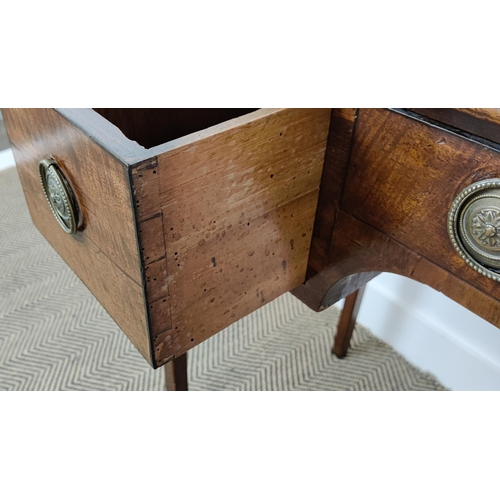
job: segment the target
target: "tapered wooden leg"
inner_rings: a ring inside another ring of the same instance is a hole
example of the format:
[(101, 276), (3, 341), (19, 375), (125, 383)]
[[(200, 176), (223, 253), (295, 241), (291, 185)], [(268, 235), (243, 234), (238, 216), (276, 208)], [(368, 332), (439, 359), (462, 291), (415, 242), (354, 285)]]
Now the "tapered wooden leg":
[(166, 387), (167, 391), (188, 391), (187, 363), (187, 354), (185, 354), (169, 362), (165, 366), (165, 373)]
[(339, 358), (342, 358), (346, 355), (350, 342), (356, 321), (357, 316), (364, 292), (365, 288), (364, 286), (346, 297), (345, 302), (338, 325), (333, 347), (331, 352)]

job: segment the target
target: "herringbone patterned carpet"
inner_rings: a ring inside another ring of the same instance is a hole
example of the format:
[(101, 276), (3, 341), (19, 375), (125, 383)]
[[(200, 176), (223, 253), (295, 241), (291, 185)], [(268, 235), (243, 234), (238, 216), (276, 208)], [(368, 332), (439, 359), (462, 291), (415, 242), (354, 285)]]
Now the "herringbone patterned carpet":
[[(153, 371), (90, 293), (32, 225), (16, 171), (10, 169), (0, 173), (0, 390), (163, 390), (163, 370)], [(285, 294), (189, 352), (189, 376), (190, 390), (444, 390), (433, 377), (419, 371), (362, 327), (357, 326), (350, 352), (345, 360), (338, 360), (329, 354), (339, 313), (334, 307), (317, 315), (289, 294)]]

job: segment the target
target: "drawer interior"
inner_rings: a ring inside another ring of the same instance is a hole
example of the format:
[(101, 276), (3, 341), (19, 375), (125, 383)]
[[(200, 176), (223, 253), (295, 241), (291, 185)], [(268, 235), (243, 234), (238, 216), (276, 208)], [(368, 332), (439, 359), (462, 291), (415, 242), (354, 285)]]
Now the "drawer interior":
[(119, 128), (125, 136), (148, 149), (224, 122), (231, 119), (239, 117), (257, 110), (257, 108), (94, 108), (95, 111)]

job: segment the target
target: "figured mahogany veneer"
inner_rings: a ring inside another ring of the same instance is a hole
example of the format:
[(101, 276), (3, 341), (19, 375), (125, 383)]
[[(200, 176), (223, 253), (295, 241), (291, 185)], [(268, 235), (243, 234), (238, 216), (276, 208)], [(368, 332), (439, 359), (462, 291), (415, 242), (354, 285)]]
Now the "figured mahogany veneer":
[[(129, 176), (125, 165), (115, 156), (94, 142), (85, 131), (74, 125), (58, 112), (50, 109), (4, 109), (2, 112), (31, 216), (35, 224), (42, 234), (98, 299), (146, 359), (150, 359), (150, 344), (147, 334), (147, 318), (143, 294), (142, 279), (136, 236), (135, 216), (131, 200)], [(58, 162), (74, 192), (83, 216), (84, 230), (71, 236), (62, 231), (52, 213), (41, 187), (38, 169), (39, 160), (51, 154)]]
[[(36, 226), (92, 292), (147, 360), (155, 367), (182, 356), (188, 350), (269, 301), (304, 282), (324, 160), (330, 117), (329, 109), (135, 110), (97, 110), (5, 109), (3, 113), (32, 218)], [(38, 162), (48, 155), (54, 156), (72, 188), (83, 214), (84, 230), (71, 237), (59, 228), (44, 197), (38, 177)]]
[[(447, 215), (454, 198), (466, 187), (479, 180), (500, 177), (500, 114), (499, 110), (425, 109), (399, 110), (377, 109), (335, 109), (117, 110), (3, 110), (32, 219), (43, 234), (89, 288), (154, 368), (174, 359), (166, 368), (169, 388), (186, 388), (186, 351), (288, 290), (318, 311), (357, 291), (380, 272), (388, 271), (415, 279), (440, 291), (493, 324), (500, 326), (500, 292), (498, 284), (474, 271), (456, 254), (447, 232)], [(73, 238), (60, 230), (45, 200), (38, 177), (38, 161), (49, 154), (57, 160), (74, 191), (83, 214), (85, 228)], [(350, 297), (334, 350), (341, 357), (346, 352), (360, 298)]]
[[(342, 191), (337, 200), (331, 239), (325, 231), (312, 245), (307, 283), (294, 290), (294, 294), (315, 310), (321, 310), (354, 292), (380, 272), (394, 272), (431, 286), (495, 325), (500, 326), (500, 291), (496, 282), (483, 276), (468, 266), (455, 251), (447, 233), (447, 216), (453, 200), (464, 188), (479, 180), (500, 177), (500, 146), (493, 142), (495, 122), (500, 115), (497, 110), (422, 110), (426, 115), (401, 110), (359, 109), (353, 120), (345, 119), (346, 110), (333, 110), (331, 122), (339, 124), (333, 144), (329, 143), (328, 151), (349, 145), (349, 153), (342, 155), (327, 154), (323, 179), (335, 179), (321, 184), (320, 200), (326, 200), (329, 192), (338, 192), (338, 179), (342, 179)], [(315, 236), (325, 224), (320, 205), (314, 231)], [(477, 120), (488, 116), (488, 125), (478, 129)], [(446, 126), (453, 120), (467, 130)], [(471, 130), (481, 131), (483, 136), (472, 135)]]

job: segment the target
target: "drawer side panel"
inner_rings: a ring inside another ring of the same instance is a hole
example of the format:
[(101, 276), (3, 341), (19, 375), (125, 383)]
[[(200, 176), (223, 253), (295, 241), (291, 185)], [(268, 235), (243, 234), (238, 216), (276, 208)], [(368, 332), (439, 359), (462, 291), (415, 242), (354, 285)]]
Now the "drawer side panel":
[[(222, 131), (216, 129), (213, 135), (205, 134), (202, 139), (177, 147), (158, 156), (156, 165), (141, 166), (132, 171), (136, 202), (141, 208), (139, 227), (142, 235), (147, 235), (147, 244), (142, 246), (147, 278), (149, 282), (148, 303), (156, 361), (160, 366), (173, 356), (178, 356), (261, 306), (302, 283), (305, 279), (312, 233), (325, 154), (331, 109), (285, 109), (256, 113), (254, 121), (244, 117), (244, 123)], [(159, 251), (160, 241), (164, 246), (164, 252)], [(151, 239), (151, 234), (156, 234), (156, 240)]]

